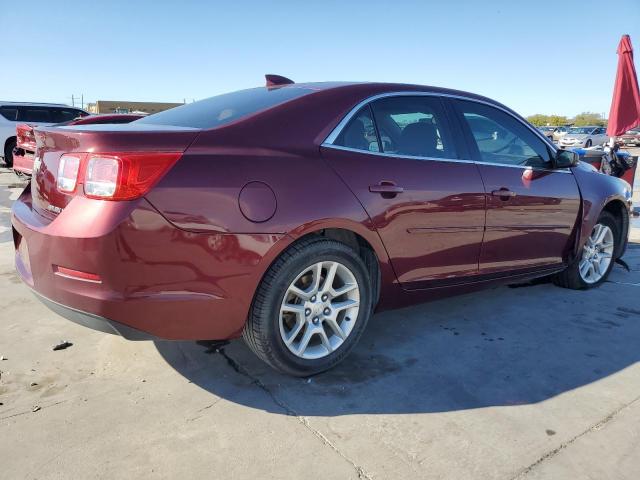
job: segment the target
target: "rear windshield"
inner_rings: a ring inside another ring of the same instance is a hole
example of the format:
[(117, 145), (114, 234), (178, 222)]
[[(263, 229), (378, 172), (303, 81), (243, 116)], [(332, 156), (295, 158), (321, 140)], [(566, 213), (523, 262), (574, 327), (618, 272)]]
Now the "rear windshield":
[(272, 88), (262, 87), (238, 91), (220, 95), (182, 106), (177, 107), (142, 118), (133, 123), (175, 126), (208, 129), (218, 127), (254, 113), (267, 109), (313, 92), (313, 89), (294, 86), (288, 86), (279, 88)]

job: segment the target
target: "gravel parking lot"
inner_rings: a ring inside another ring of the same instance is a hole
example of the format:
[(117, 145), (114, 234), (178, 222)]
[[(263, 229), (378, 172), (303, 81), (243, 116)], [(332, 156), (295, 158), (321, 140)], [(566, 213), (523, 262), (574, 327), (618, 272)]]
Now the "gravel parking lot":
[[(295, 379), (276, 374), (254, 357), (241, 341), (219, 344), (131, 342), (84, 328), (56, 316), (39, 303), (14, 273), (10, 207), (23, 185), (9, 170), (0, 169), (0, 378), (0, 478), (260, 478), (387, 479), (412, 478), (465, 479), (638, 479), (640, 462), (640, 243), (631, 243), (624, 258), (632, 271), (616, 266), (608, 282), (590, 293), (565, 290), (546, 283), (496, 289), (376, 315), (352, 357), (334, 370), (311, 379)], [(62, 339), (74, 344), (65, 350), (51, 350)], [(640, 242), (640, 229), (634, 225), (632, 240)]]

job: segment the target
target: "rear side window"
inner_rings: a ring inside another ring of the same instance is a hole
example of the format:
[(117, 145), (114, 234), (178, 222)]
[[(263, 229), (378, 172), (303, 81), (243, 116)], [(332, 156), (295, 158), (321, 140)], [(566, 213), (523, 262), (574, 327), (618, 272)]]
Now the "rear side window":
[(18, 107), (18, 121), (27, 122), (41, 122), (48, 123), (52, 122), (51, 117), (51, 109), (40, 107)]
[(277, 88), (262, 87), (238, 91), (217, 96), (154, 114), (136, 121), (138, 123), (198, 128), (206, 129), (218, 127), (252, 114), (300, 97), (313, 92), (312, 89), (294, 86), (288, 86)]
[(357, 150), (379, 152), (379, 145), (373, 120), (370, 107), (367, 105), (360, 110), (350, 121), (337, 138), (334, 144)]
[(17, 107), (7, 106), (4, 106), (0, 107), (0, 115), (1, 115), (6, 119), (12, 121), (16, 121), (17, 117)]
[(434, 158), (456, 158), (456, 154), (443, 106), (439, 98), (426, 96), (399, 96), (377, 100), (371, 104), (382, 145), (383, 152), (406, 156), (410, 156)]

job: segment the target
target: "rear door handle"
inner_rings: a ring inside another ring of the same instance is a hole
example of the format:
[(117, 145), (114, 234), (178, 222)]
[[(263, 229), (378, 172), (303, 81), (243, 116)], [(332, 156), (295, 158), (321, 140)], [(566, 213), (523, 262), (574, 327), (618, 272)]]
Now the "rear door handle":
[(511, 198), (516, 196), (516, 193), (506, 188), (502, 188), (498, 190), (493, 190), (491, 193), (492, 196), (497, 196), (504, 200)]
[(383, 181), (378, 184), (369, 186), (369, 191), (373, 193), (389, 194), (394, 195), (404, 192), (404, 188), (396, 185), (395, 183), (387, 181)]

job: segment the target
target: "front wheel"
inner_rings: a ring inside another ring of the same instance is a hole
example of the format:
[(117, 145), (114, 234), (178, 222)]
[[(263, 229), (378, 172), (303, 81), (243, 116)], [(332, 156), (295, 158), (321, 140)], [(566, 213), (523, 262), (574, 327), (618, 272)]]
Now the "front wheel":
[(363, 261), (353, 249), (339, 242), (323, 238), (315, 238), (293, 245), (271, 266), (258, 288), (243, 334), (245, 341), (258, 357), (281, 372), (297, 376), (310, 376), (331, 368), (343, 360), (354, 347), (365, 328), (372, 311), (372, 288), (367, 268)]
[(564, 271), (556, 276), (555, 283), (560, 286), (573, 289), (586, 289), (595, 287), (606, 281), (613, 267), (615, 259), (614, 255), (618, 246), (619, 232), (619, 226), (614, 216), (607, 212), (602, 212), (588, 239), (583, 247), (581, 252), (570, 266)]

